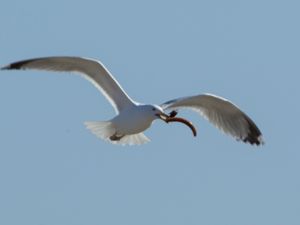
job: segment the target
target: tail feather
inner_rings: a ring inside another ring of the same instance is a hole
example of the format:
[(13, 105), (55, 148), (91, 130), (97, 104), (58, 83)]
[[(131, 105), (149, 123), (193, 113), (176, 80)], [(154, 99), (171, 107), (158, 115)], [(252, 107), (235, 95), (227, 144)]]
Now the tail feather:
[(87, 129), (88, 129), (95, 135), (99, 138), (103, 139), (104, 140), (109, 140), (109, 136), (110, 137), (115, 134), (116, 131), (114, 127), (113, 127), (111, 122), (107, 121), (90, 121), (84, 123)]
[(86, 122), (84, 123), (87, 128), (88, 129), (95, 135), (99, 138), (100, 138), (113, 144), (128, 145), (139, 145), (144, 144), (150, 141), (150, 139), (146, 137), (143, 133), (134, 134), (130, 135), (126, 135), (119, 140), (112, 140), (109, 138), (116, 134), (116, 130), (111, 121), (92, 121), (90, 122)]
[(144, 144), (150, 142), (150, 139), (147, 137), (142, 133), (137, 133), (139, 134), (127, 135), (123, 137), (123, 138), (119, 140), (117, 144), (126, 145), (139, 145)]

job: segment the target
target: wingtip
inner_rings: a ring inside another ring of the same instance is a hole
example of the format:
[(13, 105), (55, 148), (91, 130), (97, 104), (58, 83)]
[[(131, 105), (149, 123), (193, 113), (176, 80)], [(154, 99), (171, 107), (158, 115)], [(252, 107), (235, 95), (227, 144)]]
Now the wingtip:
[(246, 115), (246, 119), (248, 123), (249, 132), (247, 136), (242, 140), (246, 143), (251, 143), (249, 144), (254, 145), (261, 146), (265, 144), (262, 133), (261, 132), (254, 122), (247, 116)]
[(262, 145), (260, 146), (265, 145), (265, 142), (262, 135), (258, 137), (259, 144), (257, 145)]
[(7, 65), (2, 67), (1, 66), (0, 70), (9, 70), (10, 69), (10, 65)]
[(17, 65), (17, 63), (12, 63), (14, 64), (11, 64), (4, 66), (0, 68), (2, 70), (11, 70), (16, 69), (14, 70), (21, 69), (21, 65)]
[(249, 133), (243, 140), (243, 142), (248, 143), (252, 145), (261, 146), (265, 144), (263, 137), (263, 136), (260, 131), (256, 126), (254, 130), (254, 127), (250, 127)]
[(17, 70), (22, 68), (22, 66), (24, 63), (23, 63), (18, 62), (14, 63), (7, 65), (3, 67), (1, 67), (1, 70), (13, 70), (13, 69)]
[(0, 68), (2, 70), (15, 70), (24, 69), (24, 65), (29, 63), (35, 60), (33, 59), (28, 59), (30, 60), (25, 60), (12, 63), (7, 65)]
[(244, 137), (243, 142), (251, 144), (251, 145), (262, 146), (265, 144), (264, 140), (262, 135), (258, 136), (259, 137), (248, 135), (249, 136), (245, 138)]

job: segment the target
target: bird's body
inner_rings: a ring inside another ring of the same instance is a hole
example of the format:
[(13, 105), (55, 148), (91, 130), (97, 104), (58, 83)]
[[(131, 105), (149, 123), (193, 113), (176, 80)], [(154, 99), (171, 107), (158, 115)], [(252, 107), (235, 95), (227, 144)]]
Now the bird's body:
[[(86, 126), (98, 137), (116, 144), (143, 144), (150, 140), (142, 133), (149, 128), (154, 120), (159, 119), (169, 122), (180, 122), (190, 127), (193, 133), (196, 137), (196, 129), (190, 122), (182, 118), (176, 117), (178, 109), (185, 108), (193, 109), (197, 111), (221, 130), (239, 140), (253, 144), (259, 145), (263, 143), (262, 134), (253, 121), (235, 105), (226, 99), (214, 95), (204, 94), (175, 99), (164, 103), (160, 105), (146, 104), (142, 104), (132, 100), (126, 93), (121, 86), (103, 65), (103, 64), (95, 60), (77, 57), (47, 57), (41, 58), (25, 60), (13, 63), (1, 68), (2, 70), (19, 69), (29, 69), (44, 70), (66, 72), (76, 72), (82, 75), (99, 89), (113, 106), (116, 112), (116, 116), (107, 121), (85, 122)], [(169, 110), (173, 110), (169, 115), (165, 112)]]
[(111, 121), (117, 128), (117, 133), (122, 134), (134, 134), (142, 132), (150, 127), (152, 123), (157, 117), (152, 113), (153, 111), (153, 106), (149, 105), (137, 104), (125, 109), (122, 113), (114, 117)]

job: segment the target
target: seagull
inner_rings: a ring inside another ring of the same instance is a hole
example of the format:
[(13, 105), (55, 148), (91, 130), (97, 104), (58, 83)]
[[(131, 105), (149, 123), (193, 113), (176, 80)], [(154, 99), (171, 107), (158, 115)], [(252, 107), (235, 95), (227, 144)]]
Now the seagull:
[(29, 69), (62, 72), (73, 72), (78, 73), (89, 81), (104, 95), (114, 108), (116, 115), (111, 119), (107, 121), (95, 121), (85, 122), (86, 127), (99, 138), (114, 144), (127, 145), (139, 145), (151, 141), (143, 132), (149, 128), (155, 119), (159, 119), (165, 121), (166, 123), (175, 122), (183, 123), (191, 129), (195, 137), (197, 134), (196, 129), (191, 122), (183, 118), (177, 117), (178, 110), (185, 109), (191, 109), (197, 112), (223, 132), (231, 136), (237, 140), (254, 145), (261, 145), (264, 143), (261, 132), (252, 119), (239, 109), (235, 104), (224, 98), (211, 94), (202, 94), (178, 98), (171, 100), (159, 105), (153, 104), (145, 104), (137, 102), (130, 98), (118, 82), (100, 61), (88, 58), (67, 56), (67, 57), (56, 56), (54, 57), (46, 57), (29, 59), (15, 62), (1, 68), (1, 70), (24, 70)]

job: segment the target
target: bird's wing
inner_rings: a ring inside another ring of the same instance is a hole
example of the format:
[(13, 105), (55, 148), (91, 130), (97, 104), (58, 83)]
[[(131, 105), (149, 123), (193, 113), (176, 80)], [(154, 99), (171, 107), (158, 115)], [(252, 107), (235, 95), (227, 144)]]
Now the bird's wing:
[(208, 94), (203, 94), (201, 95), (192, 96), (175, 99), (164, 103), (160, 106), (165, 110), (184, 108), (189, 108), (197, 111), (209, 121), (222, 131), (234, 137), (238, 140), (258, 145), (263, 144), (263, 140), (262, 135), (260, 131), (253, 121), (243, 112), (235, 105), (229, 101), (223, 98), (214, 95)]
[(49, 71), (72, 72), (76, 72), (82, 75), (93, 84), (95, 85), (98, 90), (100, 90), (113, 106), (118, 113), (130, 105), (134, 104), (130, 98), (125, 92), (120, 85), (105, 67), (98, 61), (90, 59), (77, 57), (45, 57), (43, 58), (38, 58), (25, 60), (13, 63), (10, 64), (1, 68), (2, 70), (19, 69), (26, 69), (45, 70)]

